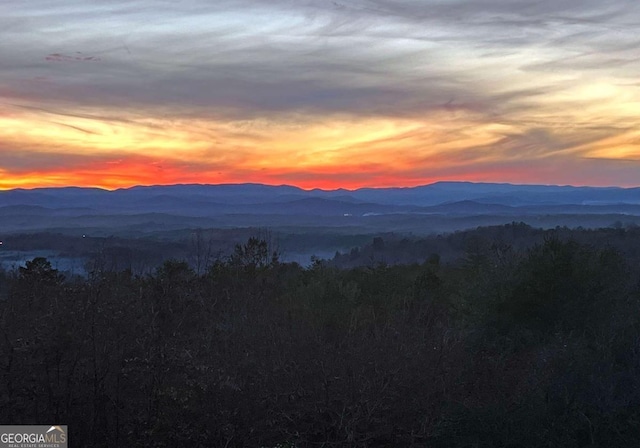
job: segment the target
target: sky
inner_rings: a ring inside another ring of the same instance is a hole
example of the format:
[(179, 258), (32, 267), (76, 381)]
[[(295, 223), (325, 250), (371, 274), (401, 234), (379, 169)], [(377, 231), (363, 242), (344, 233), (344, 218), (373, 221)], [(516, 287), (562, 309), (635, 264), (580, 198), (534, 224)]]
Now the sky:
[(640, 15), (640, 2), (629, 0), (245, 0), (1, 0), (0, 5), (0, 189), (63, 186), (92, 186), (112, 189), (137, 185), (256, 182), (313, 188), (414, 186), (445, 180), (534, 184), (640, 186)]

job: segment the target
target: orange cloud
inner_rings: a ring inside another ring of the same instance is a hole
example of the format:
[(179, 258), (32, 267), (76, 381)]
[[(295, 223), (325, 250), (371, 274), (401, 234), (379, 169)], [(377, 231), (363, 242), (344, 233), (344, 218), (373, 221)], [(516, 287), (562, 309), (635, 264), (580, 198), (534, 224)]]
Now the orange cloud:
[[(283, 116), (266, 119), (226, 121), (195, 117), (191, 119), (124, 114), (118, 119), (107, 117), (98, 110), (86, 110), (70, 113), (33, 108), (7, 107), (0, 117), (0, 188), (59, 186), (95, 186), (109, 189), (149, 184), (258, 182), (270, 184), (291, 184), (306, 188), (348, 188), (422, 185), (440, 180), (491, 181), (521, 183), (551, 183), (612, 184), (601, 173), (614, 173), (614, 169), (597, 171), (589, 168), (590, 178), (570, 167), (582, 158), (637, 160), (639, 139), (637, 131), (620, 132), (606, 127), (553, 127), (527, 128), (517, 123), (490, 119), (469, 111), (436, 110), (422, 117), (359, 117), (335, 115), (325, 117)], [(617, 177), (618, 182), (628, 184), (627, 177)]]
[(176, 164), (143, 157), (132, 157), (122, 159), (102, 161), (83, 165), (72, 166), (67, 169), (61, 168), (33, 170), (20, 172), (17, 176), (5, 171), (0, 180), (0, 189), (74, 186), (98, 187), (108, 189), (122, 188), (139, 185), (169, 184), (198, 182), (199, 176), (188, 169)]

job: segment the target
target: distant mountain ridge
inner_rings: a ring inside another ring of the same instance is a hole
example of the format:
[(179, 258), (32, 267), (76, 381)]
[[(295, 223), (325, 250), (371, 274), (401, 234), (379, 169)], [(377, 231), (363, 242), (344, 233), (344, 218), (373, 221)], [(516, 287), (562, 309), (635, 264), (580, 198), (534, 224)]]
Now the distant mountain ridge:
[(428, 217), (465, 218), (469, 222), (486, 222), (478, 217), (493, 217), (502, 222), (536, 217), (574, 215), (610, 215), (613, 221), (626, 216), (640, 216), (640, 188), (520, 185), (462, 182), (440, 182), (416, 187), (309, 190), (287, 185), (239, 184), (206, 185), (194, 184), (159, 186), (139, 186), (111, 191), (97, 188), (64, 187), (58, 188), (19, 189), (0, 191), (0, 231), (52, 228), (91, 227), (97, 218), (103, 219), (106, 227), (127, 224), (142, 229), (178, 228), (183, 216), (184, 228), (196, 226), (287, 226), (295, 223), (309, 225), (316, 223), (331, 227), (352, 226), (368, 226), (375, 220), (387, 219), (387, 228), (396, 228), (392, 222), (424, 220)]
[(428, 185), (412, 187), (372, 188), (324, 190), (320, 189), (305, 190), (296, 186), (282, 185), (277, 186), (251, 183), (239, 184), (182, 184), (158, 186), (137, 186), (114, 190), (94, 188), (70, 187), (0, 190), (0, 206), (13, 205), (25, 205), (56, 206), (73, 201), (73, 206), (97, 204), (93, 200), (105, 201), (102, 205), (117, 204), (135, 199), (157, 197), (169, 197), (197, 199), (227, 203), (248, 203), (277, 202), (314, 197), (349, 202), (357, 201), (399, 205), (418, 205), (423, 206), (471, 200), (483, 203), (510, 205), (552, 204), (586, 204), (584, 202), (614, 204), (625, 203), (640, 204), (640, 188), (567, 186), (545, 185), (523, 185), (498, 183), (446, 182), (438, 182)]
[(248, 184), (141, 186), (115, 190), (76, 187), (0, 190), (0, 234), (42, 231), (97, 235), (127, 235), (170, 234), (176, 230), (214, 228), (264, 228), (300, 232), (326, 231), (358, 235), (385, 232), (426, 234), (466, 229), (479, 226), (522, 221), (534, 226), (553, 227), (560, 225), (595, 227), (618, 225), (640, 225), (640, 188), (555, 186), (551, 185), (523, 185), (459, 182), (440, 182), (416, 187), (309, 190), (287, 185)]

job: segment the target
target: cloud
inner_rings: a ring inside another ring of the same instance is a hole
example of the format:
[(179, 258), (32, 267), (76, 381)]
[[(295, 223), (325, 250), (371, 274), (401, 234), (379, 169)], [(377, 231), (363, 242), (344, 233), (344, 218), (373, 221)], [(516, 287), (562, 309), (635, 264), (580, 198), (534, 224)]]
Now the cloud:
[(100, 58), (95, 56), (89, 56), (85, 55), (81, 52), (75, 52), (75, 54), (69, 55), (57, 53), (53, 53), (46, 56), (45, 59), (46, 61), (57, 62), (95, 62), (100, 61)]
[[(53, 80), (56, 92), (43, 88), (34, 93), (41, 101), (64, 101), (126, 108), (165, 105), (182, 109), (214, 108), (239, 114), (255, 115), (282, 112), (299, 112), (396, 114), (400, 109), (421, 113), (452, 98), (480, 97), (482, 102), (499, 109), (494, 85), (482, 79), (488, 75), (511, 75), (520, 65), (490, 54), (507, 49), (521, 58), (523, 67), (561, 67), (565, 59), (554, 43), (563, 38), (592, 49), (594, 36), (627, 34), (633, 35), (628, 12), (621, 3), (581, 2), (521, 2), (491, 1), (425, 2), (301, 2), (223, 2), (214, 8), (202, 1), (165, 3), (153, 10), (150, 2), (110, 2), (108, 8), (77, 1), (51, 7), (49, 3), (35, 1), (26, 3), (9, 2), (16, 11), (3, 21), (14, 24), (11, 34), (16, 45), (7, 45), (1, 55), (17, 75), (46, 75)], [(32, 59), (38, 46), (53, 50), (39, 54), (57, 61), (100, 60), (101, 64), (44, 66)], [(44, 40), (44, 31), (58, 26), (65, 30), (65, 38), (51, 39)], [(550, 46), (539, 62), (525, 62), (528, 52)], [(10, 90), (27, 95), (29, 90), (15, 81)], [(598, 58), (594, 56), (587, 66), (598, 69)], [(33, 33), (32, 20), (43, 33)], [(100, 22), (104, 25), (92, 31), (92, 24)], [(623, 65), (627, 58), (618, 58), (616, 64)], [(601, 45), (611, 44), (610, 40), (602, 39)]]
[[(63, 2), (7, 0), (0, 5), (0, 26), (4, 30), (1, 48), (0, 116), (23, 130), (19, 137), (0, 130), (0, 139), (22, 155), (1, 161), (4, 168), (27, 164), (49, 166), (44, 153), (65, 154), (60, 160), (73, 164), (74, 155), (103, 157), (106, 153), (165, 157), (172, 151), (178, 155), (171, 160), (227, 160), (254, 174), (273, 163), (275, 153), (280, 160), (304, 163), (322, 177), (334, 179), (326, 170), (330, 160), (344, 162), (350, 157), (367, 157), (375, 162), (367, 167), (372, 183), (381, 179), (377, 165), (394, 153), (399, 160), (392, 168), (401, 173), (405, 165), (420, 164), (407, 178), (438, 176), (429, 164), (436, 157), (441, 175), (472, 175), (473, 166), (492, 172), (492, 166), (539, 163), (558, 156), (568, 160), (609, 154), (630, 158), (633, 151), (608, 152), (601, 146), (637, 125), (640, 97), (635, 81), (640, 65), (636, 28), (640, 19), (640, 5), (626, 1), (560, 0), (531, 2), (523, 0), (312, 0), (250, 0), (128, 1), (92, 2), (73, 0)], [(405, 124), (387, 135), (363, 134), (385, 122)], [(331, 143), (331, 129), (340, 128), (340, 138)], [(17, 126), (19, 117), (40, 129)], [(43, 138), (53, 149), (41, 147)]]

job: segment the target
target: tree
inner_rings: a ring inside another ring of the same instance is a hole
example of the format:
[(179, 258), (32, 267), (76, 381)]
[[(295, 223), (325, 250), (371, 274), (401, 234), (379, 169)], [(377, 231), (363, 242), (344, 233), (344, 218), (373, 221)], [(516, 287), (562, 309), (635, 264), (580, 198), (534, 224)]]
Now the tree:
[(19, 267), (19, 280), (34, 285), (56, 285), (60, 283), (64, 280), (64, 276), (54, 269), (49, 261), (43, 257), (37, 257), (30, 261), (27, 261), (25, 267)]
[(558, 327), (565, 330), (593, 328), (606, 319), (617, 301), (624, 297), (628, 269), (619, 253), (611, 249), (597, 249), (571, 241), (562, 241), (555, 238), (549, 238), (541, 245), (532, 247), (527, 258), (519, 267), (518, 280), (512, 294), (498, 310), (514, 324), (526, 326), (544, 331)]
[(250, 237), (244, 245), (237, 244), (232, 255), (230, 260), (231, 264), (248, 267), (259, 268), (265, 267), (271, 264), (276, 264), (278, 261), (278, 254), (275, 250), (270, 254), (269, 248), (266, 240)]

